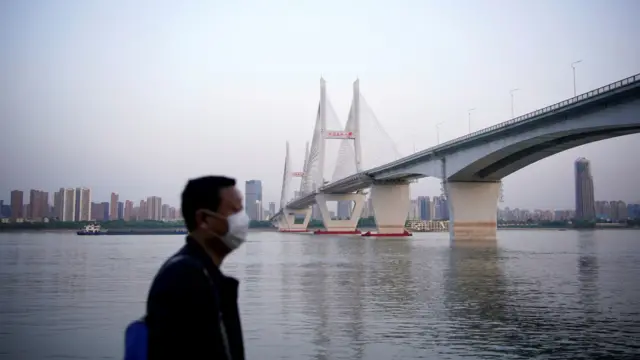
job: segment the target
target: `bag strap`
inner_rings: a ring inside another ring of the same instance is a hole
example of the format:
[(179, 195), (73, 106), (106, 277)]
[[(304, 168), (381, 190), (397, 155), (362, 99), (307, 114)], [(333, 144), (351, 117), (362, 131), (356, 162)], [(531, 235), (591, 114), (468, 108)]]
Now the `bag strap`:
[(232, 360), (228, 338), (226, 328), (223, 319), (223, 315), (218, 291), (215, 283), (206, 268), (202, 262), (192, 256), (184, 254), (177, 254), (170, 258), (165, 264), (163, 268), (171, 264), (181, 261), (190, 261), (203, 271), (204, 276), (206, 277), (212, 290), (216, 303), (218, 310), (218, 314), (219, 326), (221, 334), (224, 349), (228, 360)]

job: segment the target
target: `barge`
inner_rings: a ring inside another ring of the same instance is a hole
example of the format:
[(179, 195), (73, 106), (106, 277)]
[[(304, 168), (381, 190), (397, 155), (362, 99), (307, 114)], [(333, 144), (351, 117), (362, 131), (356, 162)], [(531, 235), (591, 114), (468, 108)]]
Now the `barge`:
[(113, 235), (185, 235), (189, 232), (185, 229), (132, 229), (114, 230), (102, 229), (99, 224), (91, 224), (86, 226), (81, 230), (77, 231), (77, 235), (86, 236)]

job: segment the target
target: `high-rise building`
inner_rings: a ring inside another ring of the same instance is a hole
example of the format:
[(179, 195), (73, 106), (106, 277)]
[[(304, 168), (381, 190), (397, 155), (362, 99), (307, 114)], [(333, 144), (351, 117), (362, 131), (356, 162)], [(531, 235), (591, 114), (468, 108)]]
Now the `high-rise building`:
[(268, 213), (269, 217), (271, 217), (276, 214), (275, 206), (275, 202), (269, 202), (269, 209)]
[(76, 191), (75, 196), (75, 208), (74, 221), (81, 221), (81, 213), (83, 209), (82, 208), (84, 204), (82, 200), (82, 188), (77, 187), (75, 191)]
[(432, 216), (431, 211), (430, 200), (429, 196), (419, 196), (418, 199), (420, 214), (420, 219), (423, 220), (431, 220)]
[(4, 200), (0, 200), (0, 218), (10, 218), (11, 216), (11, 206), (9, 205), (4, 204)]
[(412, 220), (419, 220), (420, 218), (420, 213), (419, 200), (415, 199), (414, 199), (410, 201), (409, 209), (408, 210), (407, 219)]
[(80, 187), (76, 188), (75, 209), (75, 221), (87, 221), (91, 220), (91, 194), (90, 189), (86, 188)]
[(255, 205), (258, 201), (262, 204), (262, 184), (260, 180), (250, 180), (245, 182), (245, 210), (250, 218), (252, 220), (256, 220), (260, 217), (258, 209)]
[(628, 217), (632, 219), (636, 219), (640, 218), (640, 204), (628, 204), (627, 207), (627, 211)]
[(611, 211), (611, 215), (610, 219), (617, 222), (623, 220), (627, 220), (628, 218), (627, 204), (623, 201), (617, 200), (619, 201), (611, 201), (610, 204)]
[(62, 221), (64, 204), (64, 189), (60, 189), (59, 191), (55, 192), (54, 193), (53, 217), (58, 219), (58, 220)]
[(62, 209), (62, 216), (61, 221), (75, 221), (76, 199), (76, 194), (75, 189), (71, 188), (61, 189), (62, 199), (63, 204)]
[(590, 162), (584, 158), (580, 158), (575, 161), (575, 187), (576, 219), (583, 220), (595, 220), (596, 215), (595, 212), (594, 187), (590, 166)]
[(596, 218), (601, 219), (606, 219), (604, 220), (612, 219), (612, 213), (611, 204), (607, 201), (595, 201), (595, 212)]
[(24, 203), (24, 195), (23, 191), (17, 190), (12, 190), (11, 193), (11, 219), (22, 219), (26, 216), (23, 211)]
[(82, 191), (82, 197), (83, 195), (82, 203), (82, 207), (81, 220), (84, 221), (90, 221), (92, 216), (91, 215), (91, 190), (88, 188), (83, 188)]
[(103, 211), (101, 215), (102, 219), (102, 221), (108, 221), (110, 218), (110, 203), (108, 202), (103, 202), (101, 203), (102, 207), (102, 211)]
[(103, 221), (104, 219), (104, 212), (103, 204), (101, 203), (91, 202), (91, 207), (90, 220), (95, 221)]
[(147, 203), (145, 200), (141, 200), (139, 204), (139, 208), (137, 216), (137, 220), (140, 221), (147, 220)]
[(124, 218), (123, 216), (124, 221), (131, 221), (133, 217), (133, 211), (134, 205), (133, 207), (133, 202), (129, 200), (127, 200), (125, 201), (124, 210)]
[(346, 201), (338, 201), (337, 204), (337, 215), (338, 219), (346, 220), (351, 218), (353, 201), (348, 201), (344, 200)]
[(254, 205), (254, 211), (256, 215), (256, 218), (253, 220), (262, 221), (263, 219), (263, 212), (264, 214), (262, 203), (261, 201), (257, 200)]
[(167, 204), (163, 204), (162, 206), (161, 217), (162, 220), (169, 220), (170, 218), (170, 211), (171, 207)]
[(162, 201), (160, 197), (155, 196), (147, 197), (146, 205), (147, 209), (147, 216), (146, 218), (150, 220), (154, 220), (158, 221), (162, 219)]
[(110, 203), (109, 212), (109, 220), (117, 220), (118, 216), (118, 207), (119, 195), (116, 193), (111, 193)]
[(117, 214), (117, 219), (120, 220), (124, 219), (124, 203), (119, 201), (118, 203)]
[(434, 207), (433, 218), (435, 220), (447, 220), (449, 219), (447, 199), (443, 195), (436, 197), (433, 198), (433, 209)]
[(32, 189), (30, 192), (29, 212), (30, 213), (26, 214), (29, 219), (34, 220), (41, 220), (48, 216), (48, 193), (40, 190), (36, 190)]
[(42, 199), (41, 208), (43, 218), (50, 218), (52, 215), (51, 209), (51, 205), (49, 202), (49, 192), (44, 191), (42, 194)]

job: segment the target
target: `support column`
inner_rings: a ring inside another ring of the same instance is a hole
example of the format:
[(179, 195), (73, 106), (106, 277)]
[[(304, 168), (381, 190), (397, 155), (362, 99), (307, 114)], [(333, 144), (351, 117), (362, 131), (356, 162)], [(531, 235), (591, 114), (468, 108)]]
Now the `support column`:
[[(284, 226), (278, 231), (285, 232), (306, 232), (308, 224), (310, 220), (312, 212), (311, 207), (303, 209), (283, 209), (284, 214), (279, 222)], [(304, 223), (298, 224), (295, 223), (295, 219), (296, 215), (305, 215), (303, 222)]]
[(364, 236), (410, 236), (411, 234), (405, 229), (405, 225), (410, 205), (410, 197), (409, 184), (403, 182), (395, 184), (374, 184), (371, 188), (370, 194), (372, 202), (377, 229), (377, 233), (368, 233), (362, 235)]
[[(320, 193), (315, 197), (322, 216), (325, 229), (324, 231), (320, 230), (316, 231), (315, 234), (360, 234), (360, 230), (357, 230), (357, 225), (360, 219), (364, 205), (365, 195), (363, 194), (326, 194)], [(349, 220), (332, 220), (327, 205), (327, 201), (354, 201), (354, 206)]]
[(456, 241), (489, 241), (496, 240), (497, 234), (497, 209), (500, 190), (500, 182), (447, 182), (447, 199), (449, 211), (449, 225), (450, 239)]

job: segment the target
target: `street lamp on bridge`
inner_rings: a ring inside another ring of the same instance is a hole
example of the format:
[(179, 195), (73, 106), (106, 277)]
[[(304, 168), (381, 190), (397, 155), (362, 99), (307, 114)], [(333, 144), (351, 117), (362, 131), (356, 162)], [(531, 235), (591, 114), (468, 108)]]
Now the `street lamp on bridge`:
[(440, 125), (441, 125), (445, 122), (443, 121), (439, 123), (438, 123), (435, 125), (436, 129), (437, 142), (438, 146), (440, 142), (439, 139), (439, 135)]
[(582, 60), (579, 60), (572, 63), (571, 63), (573, 75), (573, 81), (574, 97), (577, 96), (576, 83), (576, 65), (582, 62)]
[(512, 119), (515, 118), (514, 111), (514, 94), (515, 92), (520, 90), (519, 88), (515, 88), (510, 90), (511, 102), (511, 117)]
[(470, 108), (472, 109), (468, 109), (468, 130), (470, 134), (471, 132), (471, 112), (477, 109), (475, 108)]

